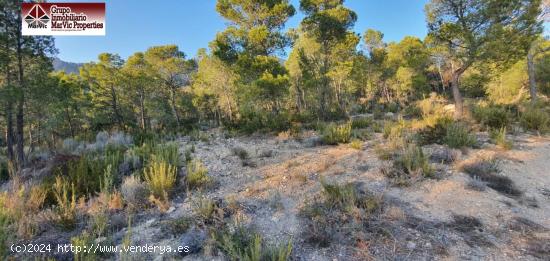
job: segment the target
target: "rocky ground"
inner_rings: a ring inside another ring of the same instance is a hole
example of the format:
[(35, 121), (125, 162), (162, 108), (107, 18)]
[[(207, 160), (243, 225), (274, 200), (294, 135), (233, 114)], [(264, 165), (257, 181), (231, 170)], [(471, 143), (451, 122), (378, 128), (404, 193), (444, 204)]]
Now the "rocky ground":
[[(364, 144), (361, 150), (353, 149), (348, 145), (320, 146), (318, 138), (312, 132), (298, 140), (286, 137), (255, 136), (251, 137), (225, 138), (221, 133), (211, 131), (207, 140), (191, 142), (187, 137), (179, 140), (182, 156), (192, 143), (196, 149), (193, 156), (203, 161), (216, 184), (207, 191), (176, 195), (173, 206), (164, 214), (145, 212), (137, 215), (131, 232), (133, 242), (143, 244), (193, 245), (204, 249), (199, 253), (184, 256), (188, 260), (212, 260), (220, 257), (208, 249), (207, 231), (193, 226), (183, 234), (166, 232), (165, 223), (192, 216), (194, 203), (198, 197), (212, 198), (234, 206), (232, 217), (255, 228), (268, 242), (293, 242), (293, 260), (363, 260), (367, 259), (416, 260), (550, 260), (550, 149), (550, 139), (527, 135), (513, 136), (514, 148), (506, 152), (486, 142), (480, 148), (454, 152), (437, 145), (424, 146), (424, 150), (429, 153), (437, 172), (437, 178), (418, 181), (407, 187), (393, 187), (380, 170), (388, 163), (378, 159), (374, 147), (383, 140), (378, 134)], [(353, 182), (361, 190), (369, 191), (381, 197), (384, 203), (381, 211), (350, 238), (335, 240), (326, 248), (305, 240), (304, 235), (308, 220), (300, 214), (303, 208), (321, 196), (321, 177), (332, 183), (343, 184)], [(495, 157), (501, 175), (509, 177), (520, 191), (520, 195), (511, 195), (493, 190), (484, 183), (461, 171), (461, 167), (471, 161)], [(244, 161), (234, 154), (235, 147), (245, 149), (250, 156)], [(140, 257), (171, 260), (182, 258), (174, 255)], [(128, 234), (124, 228), (118, 235), (122, 237)]]

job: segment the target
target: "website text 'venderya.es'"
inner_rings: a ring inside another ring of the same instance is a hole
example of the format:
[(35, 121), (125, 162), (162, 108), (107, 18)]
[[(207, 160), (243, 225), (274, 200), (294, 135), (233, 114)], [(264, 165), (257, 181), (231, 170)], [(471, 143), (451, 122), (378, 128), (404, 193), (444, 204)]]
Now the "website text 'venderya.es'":
[(83, 245), (74, 245), (69, 243), (67, 244), (59, 244), (55, 245), (49, 244), (13, 244), (9, 247), (12, 253), (52, 253), (55, 251), (61, 253), (76, 253), (74, 254), (82, 253), (152, 253), (161, 255), (167, 253), (190, 253), (190, 246), (151, 245), (147, 244), (143, 245), (121, 245), (117, 246), (97, 244)]

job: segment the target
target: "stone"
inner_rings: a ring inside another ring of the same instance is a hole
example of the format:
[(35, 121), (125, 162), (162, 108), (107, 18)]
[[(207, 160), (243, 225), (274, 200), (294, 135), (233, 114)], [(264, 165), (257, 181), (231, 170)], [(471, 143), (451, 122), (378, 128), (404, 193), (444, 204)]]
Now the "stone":
[(205, 230), (197, 228), (198, 227), (193, 227), (190, 229), (184, 234), (180, 237), (180, 245), (184, 247), (188, 247), (189, 251), (186, 253), (184, 252), (180, 253), (184, 256), (191, 254), (194, 254), (200, 252), (207, 237), (207, 233)]

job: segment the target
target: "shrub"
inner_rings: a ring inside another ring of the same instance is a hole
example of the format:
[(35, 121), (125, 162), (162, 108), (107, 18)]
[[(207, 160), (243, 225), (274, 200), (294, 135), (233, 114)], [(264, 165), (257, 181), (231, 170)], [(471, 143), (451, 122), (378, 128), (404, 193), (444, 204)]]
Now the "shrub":
[(315, 244), (322, 247), (328, 247), (334, 238), (348, 238), (350, 234), (356, 233), (358, 227), (362, 227), (370, 219), (374, 217), (376, 213), (382, 209), (382, 204), (381, 197), (373, 195), (368, 191), (363, 189), (360, 183), (334, 184), (330, 184), (321, 179), (322, 191), (323, 196), (309, 204), (300, 212), (307, 220), (304, 227), (302, 236), (307, 242)]
[(350, 147), (357, 150), (361, 150), (363, 145), (363, 142), (361, 140), (355, 139), (350, 142)]
[(523, 128), (527, 130), (535, 131), (539, 133), (543, 133), (547, 131), (549, 127), (550, 123), (550, 117), (543, 109), (532, 107), (534, 106), (528, 106), (523, 112), (520, 117), (520, 122)]
[(429, 162), (429, 157), (424, 154), (421, 147), (420, 147), (411, 143), (403, 152), (394, 162), (394, 167), (400, 171), (412, 176), (420, 175), (424, 177), (432, 177), (434, 173), (433, 169)]
[(429, 98), (424, 99), (417, 102), (416, 103), (416, 107), (420, 110), (423, 117), (426, 117), (431, 115), (435, 115), (440, 116), (446, 114), (444, 107), (446, 103), (447, 102), (445, 98), (437, 95), (438, 94), (432, 93)]
[(56, 181), (52, 189), (54, 195), (56, 200), (56, 207), (58, 215), (59, 222), (62, 226), (66, 228), (70, 228), (74, 227), (76, 219), (76, 195), (74, 183), (70, 185), (70, 192), (69, 189), (69, 183), (61, 177), (57, 176)]
[(170, 142), (170, 143), (163, 144), (155, 146), (153, 153), (152, 158), (157, 161), (162, 161), (167, 163), (171, 165), (172, 166), (177, 167), (181, 166), (179, 159), (178, 147), (177, 143)]
[(256, 261), (265, 260), (278, 261), (289, 260), (292, 250), (292, 242), (290, 239), (287, 244), (275, 245), (268, 245), (259, 234), (250, 231), (249, 229), (240, 226), (232, 232), (225, 230), (213, 234), (217, 247), (223, 251), (230, 260), (237, 260)]
[(97, 257), (95, 251), (90, 251), (89, 247), (95, 244), (94, 238), (85, 230), (83, 233), (75, 237), (71, 237), (71, 244), (74, 246), (75, 252), (73, 252), (74, 260), (84, 261), (88, 261), (97, 260)]
[(324, 200), (324, 205), (330, 209), (336, 209), (350, 213), (352, 212), (354, 208), (360, 208), (365, 210), (367, 214), (372, 212), (380, 207), (380, 203), (379, 199), (371, 195), (368, 195), (364, 193), (358, 193), (355, 183), (350, 183), (343, 185), (335, 184), (331, 184), (327, 183), (324, 179), (321, 179), (321, 184), (323, 188)]
[(148, 192), (146, 187), (140, 180), (138, 176), (130, 176), (125, 178), (121, 186), (121, 192), (123, 197), (127, 203), (133, 206), (139, 206), (143, 205), (146, 201), (148, 196)]
[[(0, 258), (7, 258), (9, 252), (8, 242), (10, 241), (12, 233), (10, 230), (10, 225), (11, 221), (9, 217), (3, 212), (6, 211), (2, 209), (2, 202), (0, 202)], [(6, 260), (8, 259), (3, 259)]]
[[(95, 193), (100, 192), (105, 172), (110, 165), (109, 171), (112, 187), (120, 182), (119, 177), (117, 176), (120, 163), (123, 161), (123, 153), (120, 149), (108, 148), (104, 152), (94, 153), (90, 153), (80, 156), (78, 159), (69, 161), (67, 164), (60, 166), (53, 170), (54, 175), (66, 178), (68, 183), (74, 184), (76, 196), (77, 198), (94, 194)], [(56, 181), (50, 179), (45, 181), (46, 184), (52, 184)]]
[(193, 159), (187, 166), (186, 182), (188, 189), (200, 188), (207, 186), (212, 182), (211, 178), (207, 175), (208, 171), (201, 161), (197, 159)]
[(486, 106), (485, 107), (481, 106), (474, 107), (472, 111), (472, 115), (476, 121), (485, 126), (491, 128), (502, 128), (506, 127), (510, 125), (512, 116), (507, 109), (501, 106), (496, 106)]
[(249, 153), (244, 148), (240, 147), (233, 147), (232, 150), (233, 155), (237, 156), (242, 160), (248, 159), (249, 155)]
[(439, 144), (443, 144), (445, 136), (446, 136), (448, 127), (453, 123), (453, 119), (449, 117), (438, 117), (433, 119), (433, 122), (425, 123), (425, 128), (421, 130), (417, 133), (417, 140), (419, 145), (424, 145), (436, 143)]
[(168, 163), (163, 161), (153, 160), (148, 168), (144, 169), (144, 179), (152, 195), (157, 199), (165, 201), (168, 201), (168, 196), (174, 187), (176, 180), (176, 168)]
[(131, 170), (134, 170), (139, 169), (143, 166), (142, 164), (142, 160), (135, 148), (134, 146), (133, 148), (129, 149), (124, 153), (124, 157), (123, 164), (127, 165)]
[(336, 145), (340, 143), (349, 143), (351, 138), (351, 132), (352, 126), (351, 122), (348, 122), (348, 123), (341, 125), (330, 124), (324, 129), (322, 139), (325, 144), (332, 145)]
[(352, 120), (351, 125), (352, 129), (364, 129), (370, 127), (373, 122), (374, 121), (370, 118), (366, 118), (364, 117), (362, 118), (356, 118)]
[(328, 207), (333, 208), (343, 209), (350, 212), (352, 208), (356, 206), (358, 200), (354, 185), (350, 183), (345, 185), (331, 184), (322, 179), (321, 184), (323, 188), (323, 192), (325, 200), (325, 203)]
[(468, 163), (462, 166), (462, 170), (468, 174), (472, 178), (486, 183), (487, 187), (494, 189), (496, 191), (508, 196), (515, 197), (521, 196), (523, 192), (517, 188), (514, 182), (509, 178), (505, 176), (499, 175), (500, 170), (495, 159), (480, 159), (475, 161)]
[(506, 129), (504, 126), (503, 128), (490, 130), (490, 136), (494, 143), (502, 148), (506, 150), (508, 150), (512, 148), (512, 142), (507, 139), (506, 134)]
[(10, 176), (10, 171), (9, 162), (7, 161), (3, 161), (1, 158), (0, 160), (0, 183), (1, 183), (8, 180)]
[(476, 139), (470, 132), (466, 126), (460, 123), (455, 123), (448, 125), (446, 132), (442, 142), (452, 148), (456, 148), (469, 147), (473, 146), (477, 143)]
[(219, 206), (217, 202), (211, 199), (204, 197), (200, 197), (193, 202), (194, 210), (193, 210), (197, 218), (204, 224), (219, 224), (223, 222), (224, 214), (223, 209)]

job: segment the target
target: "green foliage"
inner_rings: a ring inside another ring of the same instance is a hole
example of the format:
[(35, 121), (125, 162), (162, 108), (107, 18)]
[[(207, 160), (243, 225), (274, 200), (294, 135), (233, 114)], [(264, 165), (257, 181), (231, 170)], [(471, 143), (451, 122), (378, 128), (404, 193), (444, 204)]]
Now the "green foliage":
[(429, 161), (429, 157), (424, 154), (421, 147), (411, 144), (405, 149), (402, 153), (394, 162), (394, 167), (399, 170), (409, 175), (414, 176), (419, 174), (424, 177), (431, 177), (434, 175), (434, 171)]
[(351, 121), (352, 127), (352, 129), (364, 129), (370, 127), (373, 123), (373, 119), (371, 118), (356, 118)]
[(177, 175), (176, 167), (164, 161), (154, 159), (144, 171), (144, 179), (152, 195), (157, 199), (162, 200), (166, 202), (176, 183), (176, 179)]
[[(450, 125), (453, 124), (453, 119), (449, 117), (439, 117), (435, 118), (431, 118), (429, 123), (426, 124), (426, 128), (420, 130), (417, 134), (417, 140), (419, 145), (426, 145), (435, 143), (440, 144), (444, 144), (444, 139), (447, 133), (447, 130)], [(434, 123), (431, 122), (434, 119)]]
[(0, 183), (1, 183), (8, 180), (10, 176), (9, 169), (9, 163), (0, 158)]
[(383, 134), (384, 138), (392, 140), (395, 139), (402, 137), (404, 134), (405, 127), (405, 123), (404, 121), (394, 122), (389, 121), (385, 121), (384, 124), (383, 130)]
[(356, 193), (355, 188), (353, 184), (349, 184), (342, 186), (336, 184), (330, 184), (323, 180), (321, 180), (321, 184), (323, 188), (323, 192), (325, 197), (325, 202), (329, 208), (335, 208), (344, 209), (347, 211), (351, 211), (353, 207), (355, 207), (358, 202), (358, 197)]
[[(54, 175), (67, 178), (68, 183), (74, 184), (75, 188), (76, 197), (88, 196), (101, 191), (104, 177), (109, 177), (108, 184), (103, 184), (112, 188), (120, 182), (118, 175), (118, 168), (123, 159), (124, 154), (122, 150), (108, 147), (104, 152), (92, 153), (85, 154), (75, 160), (71, 160), (66, 164), (60, 166), (53, 170)], [(45, 180), (45, 183), (53, 183), (53, 180)]]
[(174, 142), (169, 143), (156, 145), (154, 149), (152, 154), (151, 157), (154, 161), (162, 161), (167, 163), (177, 168), (177, 167), (181, 166), (181, 163), (179, 159), (178, 144)]
[(325, 144), (331, 145), (335, 145), (341, 143), (349, 143), (351, 139), (351, 134), (352, 126), (351, 122), (349, 122), (341, 125), (337, 125), (332, 123), (325, 127), (324, 131), (323, 129), (323, 134), (322, 139)]
[(513, 143), (507, 139), (506, 134), (506, 129), (504, 126), (503, 128), (497, 129), (491, 129), (489, 133), (491, 138), (495, 144), (506, 150), (512, 149)]
[(235, 147), (231, 149), (233, 154), (234, 155), (238, 156), (241, 160), (245, 160), (249, 158), (249, 154), (247, 150), (241, 147)]
[(512, 104), (521, 100), (525, 93), (524, 88), (528, 83), (527, 67), (526, 60), (520, 60), (508, 69), (502, 72), (496, 76), (488, 83), (486, 92), (489, 100), (497, 104)]
[(95, 243), (94, 239), (91, 234), (85, 231), (79, 235), (71, 238), (71, 243), (76, 251), (73, 254), (75, 261), (90, 261), (97, 260), (97, 255), (94, 250), (90, 250), (90, 247), (98, 243)]
[(76, 220), (76, 193), (74, 184), (70, 184), (64, 179), (58, 176), (55, 183), (52, 188), (52, 191), (55, 197), (56, 203), (56, 209), (58, 214), (59, 224), (66, 228), (73, 228), (75, 224)]
[(477, 143), (476, 137), (471, 134), (469, 129), (462, 123), (454, 123), (447, 126), (446, 133), (443, 139), (443, 143), (447, 145), (452, 148), (456, 148), (469, 147), (476, 145)]
[(14, 220), (10, 214), (8, 208), (7, 210), (6, 205), (8, 198), (7, 192), (2, 192), (0, 195), (0, 253), (0, 258), (6, 258), (9, 252), (8, 243), (13, 237), (14, 232), (11, 225), (12, 225)]
[(350, 142), (350, 147), (357, 150), (361, 150), (363, 146), (363, 142), (361, 140), (355, 139)]
[(453, 122), (452, 118), (444, 117), (442, 118), (438, 118), (434, 126), (428, 126), (417, 133), (416, 137), (419, 144), (424, 145), (436, 143), (439, 144), (445, 144), (452, 148), (456, 148), (469, 147), (476, 145), (477, 143), (476, 137), (471, 134), (469, 130), (464, 123), (457, 122)]
[(523, 128), (527, 130), (535, 131), (539, 133), (545, 133), (550, 127), (550, 117), (548, 113), (542, 109), (534, 106), (527, 106), (520, 116), (520, 122)]
[(250, 232), (246, 227), (238, 226), (233, 233), (225, 230), (213, 234), (217, 247), (221, 249), (227, 256), (231, 260), (254, 261), (268, 260), (271, 261), (281, 261), (290, 260), (290, 256), (292, 252), (292, 240), (289, 240), (288, 243), (279, 245), (270, 245), (264, 242), (264, 241), (260, 235), (254, 232)]
[(188, 189), (202, 188), (206, 187), (212, 183), (212, 178), (207, 175), (208, 171), (201, 161), (197, 159), (193, 159), (187, 166), (186, 182)]
[(507, 127), (511, 124), (512, 118), (511, 114), (505, 107), (501, 106), (491, 105), (486, 106), (476, 106), (473, 108), (472, 115), (478, 122), (489, 128), (503, 128)]

